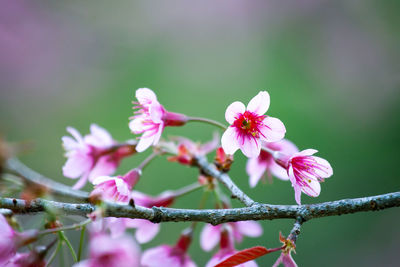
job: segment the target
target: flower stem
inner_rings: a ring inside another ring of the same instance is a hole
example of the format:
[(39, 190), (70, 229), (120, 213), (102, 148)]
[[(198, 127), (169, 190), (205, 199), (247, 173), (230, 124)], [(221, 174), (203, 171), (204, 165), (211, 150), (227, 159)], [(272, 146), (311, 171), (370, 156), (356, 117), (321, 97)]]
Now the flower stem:
[(83, 226), (82, 227), (80, 238), (79, 246), (78, 255), (77, 257), (78, 263), (81, 259), (82, 251), (84, 240), (85, 233), (86, 227), (85, 225)]
[(59, 234), (60, 238), (65, 242), (68, 247), (75, 262), (78, 262), (78, 260), (74, 249), (72, 245), (67, 237), (62, 230), (61, 232), (60, 230)]
[(227, 127), (221, 123), (210, 119), (198, 117), (189, 117), (188, 120), (188, 122), (193, 121), (201, 122), (216, 126), (220, 128), (224, 131), (228, 128)]
[(51, 265), (51, 264), (55, 258), (56, 255), (59, 251), (62, 246), (62, 242), (59, 238), (58, 243), (56, 249), (55, 249), (48, 260), (47, 265), (46, 263), (46, 267), (52, 266)]
[(92, 221), (90, 218), (79, 223), (70, 225), (68, 226), (57, 228), (51, 229), (47, 229), (40, 232), (39, 231), (39, 235), (44, 235), (52, 233), (54, 233), (67, 230), (72, 230), (85, 227), (86, 225)]
[(141, 170), (142, 170), (157, 156), (161, 154), (158, 152), (153, 152), (152, 154), (143, 160), (137, 168)]
[(195, 191), (203, 187), (204, 186), (198, 183), (194, 183), (189, 185), (188, 185), (177, 190), (173, 191), (173, 194), (175, 198), (180, 197)]

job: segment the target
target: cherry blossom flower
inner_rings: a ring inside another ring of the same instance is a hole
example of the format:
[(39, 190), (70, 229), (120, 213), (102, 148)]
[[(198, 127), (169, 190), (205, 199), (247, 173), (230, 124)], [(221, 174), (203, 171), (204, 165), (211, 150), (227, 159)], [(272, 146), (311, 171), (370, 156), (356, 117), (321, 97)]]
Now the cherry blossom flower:
[(200, 235), (200, 244), (203, 250), (208, 251), (212, 250), (220, 241), (221, 235), (221, 231), (225, 231), (226, 227), (230, 228), (230, 232), (234, 240), (239, 243), (241, 242), (244, 236), (257, 237), (262, 235), (263, 230), (259, 223), (252, 221), (241, 221), (239, 222), (228, 223), (224, 225), (218, 225), (214, 226), (210, 224), (206, 224), (203, 229)]
[(155, 94), (153, 91), (147, 88), (141, 88), (137, 90), (135, 95), (138, 101), (132, 103), (136, 105), (132, 108), (136, 109), (134, 116), (130, 118), (129, 129), (135, 134), (142, 134), (139, 142), (136, 147), (137, 152), (142, 152), (152, 145), (156, 145), (159, 141), (163, 131), (166, 126), (181, 126), (185, 124), (188, 119), (185, 115), (166, 111), (164, 107), (159, 103)]
[(38, 233), (36, 230), (30, 230), (20, 233), (15, 231), (8, 223), (5, 217), (1, 213), (0, 215), (0, 266), (4, 266), (16, 253), (17, 249), (36, 240)]
[[(288, 174), (285, 168), (280, 165), (276, 163), (274, 157), (270, 153), (263, 149), (262, 148), (260, 155), (256, 157), (248, 159), (246, 167), (246, 171), (250, 177), (249, 180), (250, 187), (255, 187), (259, 181), (264, 175), (267, 171), (268, 176), (272, 175), (282, 180), (289, 180)], [(274, 151), (277, 151), (281, 153), (289, 156), (299, 151), (298, 149), (293, 143), (286, 139), (283, 139), (277, 142), (273, 142), (269, 143), (263, 142), (262, 146)]]
[(90, 127), (91, 133), (83, 137), (81, 135), (77, 130), (71, 127), (67, 127), (67, 131), (74, 137), (74, 139), (69, 136), (62, 137), (63, 145), (66, 151), (66, 157), (68, 158), (63, 168), (63, 172), (64, 176), (74, 179), (80, 177), (79, 181), (74, 185), (74, 189), (79, 189), (83, 187), (88, 180), (92, 182), (95, 177), (110, 175), (116, 170), (120, 163), (121, 159), (134, 153), (135, 151), (131, 145), (117, 146), (117, 142), (113, 140), (110, 134), (104, 129), (93, 123)]
[(176, 137), (172, 139), (177, 141), (177, 147), (175, 148), (175, 152), (176, 156), (172, 156), (167, 159), (172, 162), (176, 161), (184, 165), (193, 165), (194, 157), (199, 156), (204, 156), (216, 149), (219, 144), (219, 137), (218, 133), (215, 133), (212, 140), (208, 142), (203, 144), (194, 142), (192, 140), (182, 137)]
[(100, 195), (101, 198), (107, 200), (119, 202), (128, 202), (131, 194), (131, 190), (136, 183), (139, 179), (141, 174), (141, 169), (134, 169), (123, 176), (109, 177), (111, 176), (101, 176), (94, 179), (93, 183), (95, 186), (94, 190), (91, 192), (91, 196)]
[(43, 256), (34, 251), (33, 251), (29, 253), (18, 253), (4, 266), (7, 267), (44, 267), (46, 266), (46, 262), (43, 258)]
[(126, 235), (116, 238), (112, 238), (108, 235), (102, 232), (91, 233), (89, 245), (89, 259), (78, 263), (72, 267), (96, 267), (100, 266), (105, 267), (112, 267), (116, 266), (121, 267), (140, 267), (140, 249), (139, 247), (130, 236)]
[(186, 253), (191, 241), (190, 235), (182, 234), (180, 238), (175, 246), (163, 245), (153, 248), (149, 249), (144, 252), (142, 257), (141, 262), (142, 267), (157, 267), (161, 266), (166, 267), (196, 267), (197, 265), (191, 260), (190, 256)]
[[(293, 154), (287, 161), (284, 159), (282, 160), (278, 158), (277, 162), (284, 166), (286, 165), (290, 180), (294, 188), (295, 194), (295, 199), (298, 204), (301, 205), (301, 192), (302, 192), (312, 197), (316, 197), (319, 196), (321, 189), (320, 182), (323, 182), (325, 178), (329, 178), (333, 173), (332, 167), (325, 159), (318, 157), (312, 155), (319, 151), (312, 149), (307, 149), (300, 152)], [(287, 156), (282, 156), (285, 158)]]
[[(206, 265), (206, 267), (213, 267), (226, 259), (237, 252), (235, 248), (234, 247), (234, 242), (233, 240), (234, 238), (229, 228), (224, 228), (220, 233), (220, 249), (210, 260)], [(247, 262), (236, 266), (241, 267), (256, 267), (258, 266), (255, 261), (249, 261)]]
[(284, 124), (278, 119), (264, 115), (268, 109), (270, 104), (270, 99), (269, 95), (266, 91), (262, 91), (252, 99), (251, 99), (246, 108), (242, 102), (235, 102), (228, 106), (225, 115), (226, 120), (230, 125), (224, 133), (221, 140), (222, 146), (226, 154), (234, 154), (236, 150), (240, 148), (244, 155), (250, 158), (256, 157), (260, 154), (261, 146), (261, 141), (270, 142), (276, 142), (280, 140), (284, 137), (286, 130)]
[(295, 247), (296, 247), (293, 241), (289, 239), (284, 238), (280, 232), (279, 238), (281, 243), (285, 244), (284, 245), (282, 249), (281, 255), (279, 256), (277, 260), (274, 264), (273, 267), (278, 267), (281, 263), (286, 267), (297, 267), (297, 265), (293, 259), (291, 255), (292, 250), (293, 251), (295, 252)]
[(233, 162), (233, 155), (227, 155), (221, 146), (216, 150), (216, 156), (214, 162), (214, 163), (218, 170), (222, 171), (223, 172), (228, 172)]

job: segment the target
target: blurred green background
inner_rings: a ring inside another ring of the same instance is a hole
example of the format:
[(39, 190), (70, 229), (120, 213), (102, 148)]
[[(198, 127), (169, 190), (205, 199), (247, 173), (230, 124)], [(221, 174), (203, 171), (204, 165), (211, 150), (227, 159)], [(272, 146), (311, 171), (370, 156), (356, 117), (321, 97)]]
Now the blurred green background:
[[(315, 199), (303, 195), (302, 203), (312, 203), (386, 193), (399, 190), (400, 182), (398, 171), (399, 155), (400, 45), (399, 22), (400, 1), (200, 1), (11, 1), (3, 1), (0, 11), (0, 133), (10, 141), (33, 141), (35, 149), (20, 157), (27, 165), (48, 176), (68, 184), (75, 182), (62, 176), (61, 168), (65, 160), (60, 142), (67, 126), (74, 126), (83, 134), (88, 133), (90, 123), (94, 122), (108, 129), (115, 139), (122, 141), (134, 137), (127, 128), (135, 89), (147, 86), (155, 91), (160, 102), (169, 110), (195, 116), (203, 116), (223, 122), (226, 106), (237, 100), (246, 103), (261, 90), (267, 90), (271, 96), (271, 105), (268, 114), (281, 119), (287, 127), (287, 138), (295, 142), (300, 149), (314, 148), (333, 165), (334, 176), (323, 183), (320, 197)], [(293, 256), (299, 266), (398, 266), (399, 208), (382, 211), (311, 220), (304, 225), (297, 243), (297, 254)], [(146, 171), (136, 189), (152, 194), (186, 185), (197, 179), (197, 171), (159, 158)], [(277, 204), (295, 204), (293, 190), (289, 183), (278, 180), (250, 189), (244, 167), (247, 159), (239, 151), (231, 173), (232, 179), (256, 201)], [(247, 238), (238, 248), (260, 245), (271, 247), (279, 246), (278, 233), (288, 234), (293, 224), (291, 220), (262, 221), (264, 236), (254, 239)], [(164, 135), (181, 135), (204, 141), (211, 138), (213, 127), (199, 124), (191, 124), (181, 128), (166, 129)], [(163, 243), (174, 244), (180, 231), (188, 225), (184, 223), (164, 223), (159, 235), (149, 244), (143, 245), (144, 249)], [(212, 255), (201, 251), (197, 237), (190, 249), (190, 255), (202, 267)], [(175, 207), (195, 208), (200, 198), (199, 191), (177, 202)], [(140, 162), (146, 155), (138, 155), (123, 162), (118, 173), (123, 173)], [(278, 258), (277, 253), (257, 260), (260, 266), (270, 266)]]

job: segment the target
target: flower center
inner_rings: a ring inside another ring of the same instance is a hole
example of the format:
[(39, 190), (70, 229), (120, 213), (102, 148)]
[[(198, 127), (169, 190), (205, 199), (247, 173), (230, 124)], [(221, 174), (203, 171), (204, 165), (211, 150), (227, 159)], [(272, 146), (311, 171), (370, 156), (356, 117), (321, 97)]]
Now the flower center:
[(244, 113), (240, 114), (236, 117), (236, 119), (233, 124), (233, 128), (234, 127), (238, 130), (241, 135), (250, 135), (254, 137), (255, 138), (259, 138), (261, 133), (260, 130), (261, 126), (263, 126), (263, 121), (265, 117), (265, 115), (258, 115), (254, 113), (249, 111), (245, 111)]

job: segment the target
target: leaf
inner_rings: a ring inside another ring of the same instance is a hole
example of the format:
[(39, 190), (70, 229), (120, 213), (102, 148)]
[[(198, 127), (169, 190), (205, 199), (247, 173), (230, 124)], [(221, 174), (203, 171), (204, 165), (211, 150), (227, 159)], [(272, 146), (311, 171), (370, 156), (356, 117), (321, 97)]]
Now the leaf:
[(213, 267), (231, 267), (236, 266), (255, 259), (260, 257), (271, 252), (266, 248), (262, 246), (258, 246), (250, 248), (239, 251), (226, 259), (218, 264)]

